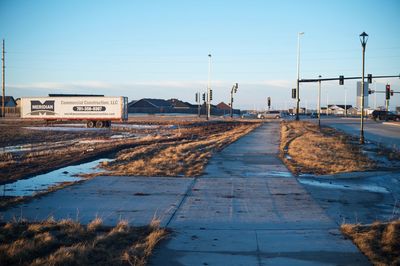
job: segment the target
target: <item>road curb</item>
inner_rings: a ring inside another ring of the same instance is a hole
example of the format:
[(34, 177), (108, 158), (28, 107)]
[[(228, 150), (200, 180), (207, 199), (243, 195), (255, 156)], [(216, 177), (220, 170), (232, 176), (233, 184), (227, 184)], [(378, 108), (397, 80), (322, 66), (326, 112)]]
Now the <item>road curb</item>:
[(396, 122), (383, 122), (382, 124), (395, 126), (399, 126), (400, 128), (400, 123)]

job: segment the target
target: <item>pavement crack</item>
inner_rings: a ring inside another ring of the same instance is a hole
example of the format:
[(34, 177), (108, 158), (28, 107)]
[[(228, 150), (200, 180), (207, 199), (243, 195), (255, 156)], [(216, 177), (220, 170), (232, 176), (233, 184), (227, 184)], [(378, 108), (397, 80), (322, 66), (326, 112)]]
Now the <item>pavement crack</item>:
[(169, 226), (173, 219), (176, 215), (178, 211), (181, 207), (191, 192), (197, 180), (197, 178), (194, 178), (190, 184), (189, 184), (187, 189), (178, 205), (175, 210), (172, 214), (168, 220), (167, 224), (166, 222), (166, 227), (170, 227)]

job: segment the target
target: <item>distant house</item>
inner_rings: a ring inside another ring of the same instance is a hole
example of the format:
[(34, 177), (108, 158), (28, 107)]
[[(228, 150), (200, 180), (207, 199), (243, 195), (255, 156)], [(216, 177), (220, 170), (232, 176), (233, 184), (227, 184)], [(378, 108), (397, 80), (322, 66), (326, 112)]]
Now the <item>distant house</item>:
[[(146, 113), (150, 114), (163, 113), (171, 113), (194, 114), (198, 114), (199, 110), (199, 106), (197, 104), (193, 104), (176, 99), (175, 98), (167, 100), (159, 99), (153, 99), (146, 98), (132, 101), (128, 104), (128, 113)], [(230, 106), (224, 103), (220, 103), (218, 106), (211, 105), (211, 115), (224, 115), (230, 112)], [(205, 116), (206, 113), (206, 108), (204, 102), (200, 107), (200, 113)], [(240, 114), (240, 110), (234, 108), (234, 113)]]
[[(5, 107), (16, 107), (17, 105), (17, 103), (13, 97), (14, 96), (5, 96)], [(4, 97), (0, 96), (0, 106), (2, 106), (3, 98)]]
[[(13, 97), (14, 96), (5, 96), (4, 99), (5, 112), (5, 116), (19, 116), (19, 108), (17, 108), (17, 103)], [(3, 98), (4, 97), (0, 96), (0, 115), (3, 116), (2, 112), (2, 108)]]
[(161, 113), (170, 112), (172, 111), (172, 107), (171, 103), (165, 100), (161, 99), (153, 99), (146, 98), (139, 100), (135, 101), (131, 101), (128, 105), (128, 112), (131, 113)]
[(346, 110), (350, 110), (348, 109), (352, 108), (352, 105), (338, 105), (334, 104), (332, 105), (328, 105), (329, 111), (330, 114), (339, 115), (344, 115), (346, 114)]
[(184, 102), (180, 100), (176, 99), (168, 99), (170, 100), (166, 100), (171, 104), (172, 108), (177, 109), (183, 109), (198, 108), (198, 105), (193, 105), (187, 102)]
[(230, 105), (227, 104), (223, 102), (222, 102), (218, 104), (217, 103), (216, 107), (221, 110), (231, 111), (229, 110), (231, 109)]
[(351, 115), (351, 116), (355, 115), (359, 115), (360, 113), (357, 107), (352, 107), (347, 110), (347, 115)]

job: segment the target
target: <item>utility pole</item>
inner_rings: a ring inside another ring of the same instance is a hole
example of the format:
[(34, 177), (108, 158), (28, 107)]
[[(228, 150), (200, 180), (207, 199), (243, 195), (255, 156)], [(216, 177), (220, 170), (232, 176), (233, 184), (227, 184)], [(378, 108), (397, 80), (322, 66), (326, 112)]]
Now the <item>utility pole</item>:
[(209, 54), (208, 57), (209, 57), (209, 61), (208, 76), (207, 94), (206, 97), (207, 95), (207, 120), (211, 119), (210, 118), (211, 103), (210, 102), (210, 96), (211, 84), (210, 86), (211, 80), (210, 82), (211, 76), (211, 54)]
[(5, 117), (5, 41), (3, 38), (2, 47), (2, 117)]

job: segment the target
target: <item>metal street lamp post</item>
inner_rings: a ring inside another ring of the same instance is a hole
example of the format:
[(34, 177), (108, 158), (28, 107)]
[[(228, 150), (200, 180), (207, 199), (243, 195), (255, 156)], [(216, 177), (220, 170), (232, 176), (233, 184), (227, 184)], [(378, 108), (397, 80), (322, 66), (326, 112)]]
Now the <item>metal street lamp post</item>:
[(364, 144), (364, 95), (365, 91), (364, 88), (365, 80), (364, 82), (365, 68), (365, 50), (368, 38), (368, 34), (367, 34), (364, 32), (359, 36), (362, 47), (362, 71), (361, 90), (361, 121), (360, 140), (360, 144)]
[(297, 78), (296, 95), (296, 120), (299, 120), (299, 104), (300, 100), (299, 95), (299, 88), (300, 70), (300, 36), (304, 34), (304, 32), (299, 32), (298, 35), (298, 43), (297, 60)]
[(321, 108), (320, 104), (321, 98), (321, 75), (319, 75), (319, 79), (318, 94), (318, 108), (317, 106), (318, 110), (318, 126), (320, 127), (321, 124), (320, 123), (321, 114), (320, 113)]

